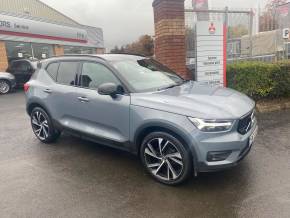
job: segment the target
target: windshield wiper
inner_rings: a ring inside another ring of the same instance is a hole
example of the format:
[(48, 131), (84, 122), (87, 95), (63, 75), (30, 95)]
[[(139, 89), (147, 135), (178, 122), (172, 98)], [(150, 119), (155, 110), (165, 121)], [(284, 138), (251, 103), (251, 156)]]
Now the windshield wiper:
[(176, 84), (172, 85), (164, 87), (158, 89), (158, 91), (164, 90), (176, 87), (176, 86), (180, 86), (182, 84)]
[(184, 84), (190, 82), (192, 80), (188, 80), (184, 79), (181, 84)]
[(164, 87), (158, 89), (158, 91), (164, 90), (172, 88), (183, 85), (184, 84), (190, 81), (191, 80), (183, 80), (182, 82), (168, 86)]

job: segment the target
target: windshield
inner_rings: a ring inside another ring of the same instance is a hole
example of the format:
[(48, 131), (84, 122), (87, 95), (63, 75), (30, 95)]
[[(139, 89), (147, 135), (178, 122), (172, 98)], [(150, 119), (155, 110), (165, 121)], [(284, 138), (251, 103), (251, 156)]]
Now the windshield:
[(136, 92), (155, 91), (164, 89), (176, 86), (181, 84), (185, 81), (172, 71), (163, 65), (152, 59), (142, 59), (140, 60), (128, 60), (116, 61), (112, 63), (115, 68), (119, 71), (121, 75), (129, 84)]

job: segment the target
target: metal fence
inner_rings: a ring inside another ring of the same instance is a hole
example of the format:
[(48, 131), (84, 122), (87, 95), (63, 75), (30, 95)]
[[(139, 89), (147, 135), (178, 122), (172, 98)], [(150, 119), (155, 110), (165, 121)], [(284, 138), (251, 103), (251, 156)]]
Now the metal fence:
[(282, 13), (275, 11), (275, 15), (269, 18), (269, 14), (258, 10), (244, 9), (246, 10), (229, 10), (228, 8), (211, 10), (200, 10), (186, 9), (185, 12), (186, 39), (187, 45), (187, 64), (190, 68), (194, 69), (196, 51), (195, 48), (195, 26), (197, 22), (202, 20), (217, 21), (223, 21), (228, 28), (227, 39), (227, 58), (228, 62), (242, 61), (245, 60), (265, 61), (267, 62), (281, 60), (290, 56), (290, 41), (284, 41), (282, 38), (282, 28), (290, 27), (290, 4), (288, 12), (289, 19), (285, 17), (286, 11), (285, 6), (281, 9), (284, 13), (284, 16), (280, 17)]

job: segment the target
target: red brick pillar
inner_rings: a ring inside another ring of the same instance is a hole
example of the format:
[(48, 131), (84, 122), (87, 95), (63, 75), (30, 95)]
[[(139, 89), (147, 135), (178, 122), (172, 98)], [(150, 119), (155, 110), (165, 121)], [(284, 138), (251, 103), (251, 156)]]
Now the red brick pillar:
[(55, 56), (60, 56), (64, 55), (64, 47), (61, 45), (54, 45), (54, 50)]
[(96, 48), (96, 54), (104, 54), (105, 52), (105, 48)]
[(4, 41), (0, 41), (0, 72), (2, 71), (6, 71), (6, 70), (8, 67), (8, 61), (7, 56), (5, 43)]
[(156, 59), (175, 71), (181, 76), (186, 79), (191, 79), (192, 75), (187, 71), (186, 66), (186, 55), (185, 32), (185, 25), (184, 4), (184, 0), (154, 0), (153, 4), (154, 12), (155, 34), (155, 53)]

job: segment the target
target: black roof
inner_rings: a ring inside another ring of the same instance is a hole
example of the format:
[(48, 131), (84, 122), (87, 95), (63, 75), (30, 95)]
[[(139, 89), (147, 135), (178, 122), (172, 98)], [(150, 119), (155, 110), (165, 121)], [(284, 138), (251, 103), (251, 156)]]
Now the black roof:
[(132, 60), (136, 61), (144, 59), (146, 57), (138, 55), (120, 54), (96, 54), (70, 54), (68, 55), (56, 56), (38, 61), (39, 65), (36, 67), (41, 68), (41, 66), (42, 66), (46, 67), (47, 65), (48, 64), (54, 61), (64, 60), (73, 58), (74, 60), (78, 60), (78, 59), (82, 60), (86, 60), (86, 58), (98, 58), (102, 60), (110, 62), (117, 61)]
[(113, 61), (130, 60), (140, 60), (145, 58), (147, 57), (139, 55), (131, 54), (105, 54), (101, 55), (97, 55), (97, 56), (102, 58), (108, 61)]
[(146, 58), (145, 56), (129, 54), (68, 54), (66, 55), (56, 56), (46, 59), (42, 60), (44, 61), (54, 59), (60, 59), (72, 57), (76, 58), (80, 57), (81, 58), (89, 57), (92, 58), (99, 58), (108, 61), (113, 61), (130, 60), (140, 60)]

